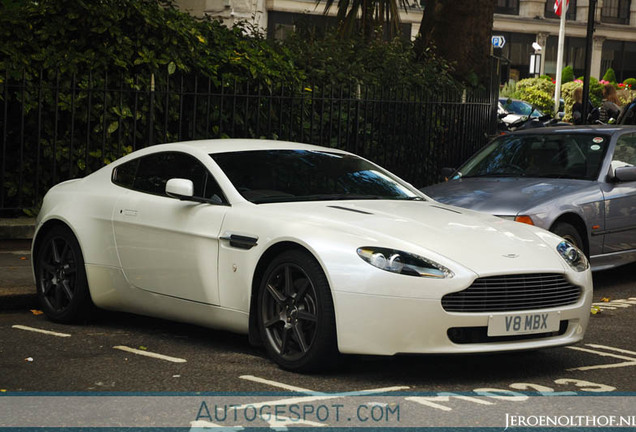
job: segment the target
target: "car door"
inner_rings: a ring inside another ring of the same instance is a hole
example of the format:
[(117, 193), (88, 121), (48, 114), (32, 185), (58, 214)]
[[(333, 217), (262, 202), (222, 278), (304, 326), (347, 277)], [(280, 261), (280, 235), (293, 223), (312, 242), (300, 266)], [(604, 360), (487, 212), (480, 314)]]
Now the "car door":
[[(605, 199), (605, 226), (604, 253), (611, 253), (624, 251), (636, 248), (636, 181), (620, 182), (611, 180), (606, 186), (604, 191)], [(630, 133), (621, 135), (618, 139), (612, 157), (610, 179), (613, 175), (613, 170), (618, 167), (636, 165), (636, 134)]]
[[(219, 235), (227, 207), (224, 197), (212, 175), (199, 160), (188, 154), (179, 152), (160, 152), (138, 158), (116, 168), (113, 177), (114, 183), (122, 186), (122, 193), (113, 210), (113, 227), (117, 251), (121, 266), (129, 282), (137, 288), (174, 297), (215, 305), (219, 304), (217, 268)], [(208, 202), (184, 201), (165, 195), (165, 183), (171, 178), (182, 178), (193, 180), (195, 196)]]

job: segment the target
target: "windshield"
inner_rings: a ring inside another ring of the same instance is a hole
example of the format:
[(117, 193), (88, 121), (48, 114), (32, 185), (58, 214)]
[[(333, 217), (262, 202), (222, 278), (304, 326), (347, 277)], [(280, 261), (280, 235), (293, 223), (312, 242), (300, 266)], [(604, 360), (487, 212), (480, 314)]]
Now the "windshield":
[(510, 113), (520, 115), (530, 116), (535, 117), (539, 117), (544, 116), (542, 112), (536, 109), (533, 109), (532, 105), (526, 102), (517, 100), (500, 100), (500, 102), (503, 106), (504, 110)]
[(402, 182), (386, 171), (356, 156), (320, 151), (294, 150), (259, 150), (214, 154), (210, 155), (245, 199), (255, 203), (334, 200), (369, 199), (414, 200), (423, 199), (418, 192)]
[(588, 180), (597, 180), (603, 159), (610, 140), (609, 136), (594, 134), (560, 134), (505, 135), (495, 140), (474, 156), (460, 168), (452, 179), (472, 177), (527, 177), (550, 178), (566, 178)]

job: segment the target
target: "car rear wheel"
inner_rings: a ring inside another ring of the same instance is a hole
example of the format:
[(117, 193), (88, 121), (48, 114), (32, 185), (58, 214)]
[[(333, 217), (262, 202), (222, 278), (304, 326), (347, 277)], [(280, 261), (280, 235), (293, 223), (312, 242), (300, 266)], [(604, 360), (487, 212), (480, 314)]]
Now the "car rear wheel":
[(37, 293), (42, 310), (53, 321), (65, 323), (75, 322), (87, 316), (92, 308), (92, 302), (90, 297), (82, 253), (78, 241), (68, 228), (61, 226), (56, 226), (47, 233), (40, 243), (36, 252), (35, 270)]
[(573, 226), (567, 223), (563, 222), (558, 222), (552, 227), (551, 231), (555, 234), (563, 238), (578, 248), (579, 250), (584, 251), (584, 244), (581, 236), (577, 229)]
[(329, 286), (325, 275), (320, 266), (312, 256), (307, 253), (293, 250), (285, 252), (274, 259), (267, 268), (262, 279), (258, 295), (257, 319), (260, 334), (268, 353), (275, 362), (285, 369), (302, 372), (308, 372), (325, 369), (334, 365), (338, 357), (333, 303)]

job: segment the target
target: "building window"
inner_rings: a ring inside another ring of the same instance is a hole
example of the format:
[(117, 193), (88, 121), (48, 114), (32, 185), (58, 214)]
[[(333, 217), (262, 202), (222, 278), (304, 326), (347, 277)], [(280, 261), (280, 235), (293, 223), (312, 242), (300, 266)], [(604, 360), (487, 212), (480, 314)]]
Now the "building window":
[[(586, 38), (581, 38), (565, 37), (564, 46), (563, 66), (572, 66), (575, 77), (581, 77), (585, 72), (585, 60)], [(558, 36), (554, 35), (548, 37), (544, 52), (545, 56), (545, 67), (544, 72), (549, 75), (556, 76), (556, 62), (558, 50)]]
[(495, 13), (513, 15), (519, 15), (519, 0), (497, 0), (495, 8)]
[(601, 12), (601, 20), (603, 23), (622, 24), (629, 24), (630, 10), (630, 4), (631, 0), (604, 0)]
[[(554, 9), (555, 0), (546, 0), (545, 9), (545, 18), (561, 19), (555, 14)], [(576, 6), (577, 0), (570, 0), (568, 8), (566, 15), (566, 20), (571, 21), (576, 21), (576, 11), (577, 7)]]
[(618, 82), (622, 82), (626, 79), (636, 77), (636, 42), (632, 42), (613, 40), (606, 40), (603, 45), (600, 75), (604, 75), (608, 68), (613, 68)]

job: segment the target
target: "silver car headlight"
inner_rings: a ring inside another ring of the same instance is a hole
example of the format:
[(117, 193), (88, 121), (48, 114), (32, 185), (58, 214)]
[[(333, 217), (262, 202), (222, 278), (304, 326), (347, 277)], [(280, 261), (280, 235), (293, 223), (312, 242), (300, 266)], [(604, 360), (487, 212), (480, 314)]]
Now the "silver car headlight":
[(455, 275), (451, 270), (435, 262), (413, 254), (397, 250), (387, 248), (371, 247), (361, 247), (357, 249), (358, 255), (365, 261), (375, 267), (389, 272), (419, 277), (436, 278), (451, 278)]
[(572, 268), (578, 272), (581, 272), (588, 269), (589, 265), (588, 261), (583, 252), (567, 241), (563, 241), (558, 244), (556, 248), (561, 256)]

